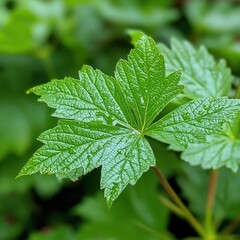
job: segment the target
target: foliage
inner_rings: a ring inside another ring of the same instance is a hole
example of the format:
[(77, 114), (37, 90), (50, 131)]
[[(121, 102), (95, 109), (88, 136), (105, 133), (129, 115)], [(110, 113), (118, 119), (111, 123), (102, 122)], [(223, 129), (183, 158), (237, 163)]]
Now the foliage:
[(172, 49), (171, 50), (166, 47), (162, 44), (159, 44), (160, 51), (164, 54), (166, 61), (166, 67), (168, 72), (172, 72), (174, 69), (181, 68), (183, 71), (181, 82), (185, 87), (184, 91), (186, 96), (190, 98), (208, 97), (212, 97), (214, 98), (224, 96), (228, 96), (231, 87), (232, 79), (230, 69), (226, 67), (226, 63), (222, 58), (216, 65), (214, 58), (209, 54), (204, 46), (202, 46), (196, 51), (187, 41), (181, 42), (175, 39), (172, 39), (171, 44)]
[[(172, 111), (153, 124), (152, 123), (159, 113), (182, 89), (181, 85), (177, 85), (180, 77), (180, 72), (176, 71), (167, 76), (165, 74), (165, 68), (164, 59), (153, 40), (145, 35), (137, 34), (140, 38), (135, 43), (135, 47), (128, 56), (128, 60), (121, 60), (116, 64), (115, 79), (85, 65), (79, 73), (80, 80), (68, 78), (61, 80), (55, 80), (45, 84), (37, 86), (28, 91), (41, 96), (40, 100), (45, 102), (51, 107), (56, 109), (53, 115), (67, 120), (60, 120), (57, 127), (42, 134), (39, 138), (45, 145), (38, 150), (20, 172), (19, 176), (36, 173), (52, 173), (75, 180), (97, 167), (101, 166), (101, 188), (105, 189), (104, 195), (110, 207), (129, 183), (134, 185), (144, 172), (151, 166), (155, 166), (155, 159), (150, 146), (144, 136), (149, 136), (163, 142), (169, 143), (173, 150), (188, 150), (183, 153), (183, 157), (191, 163), (195, 163), (197, 157), (192, 157), (191, 151), (198, 146), (197, 155), (205, 150), (200, 150), (200, 145), (206, 145), (210, 137), (220, 133), (224, 124), (230, 124), (240, 112), (240, 103), (237, 99), (217, 98), (202, 98), (188, 102)], [(229, 158), (229, 146), (220, 147), (225, 149), (218, 155), (225, 160), (210, 161), (209, 167), (218, 168), (222, 166), (221, 161), (236, 171), (238, 162), (233, 162), (232, 158), (237, 156), (237, 145), (231, 154), (236, 155)], [(213, 150), (214, 156), (216, 151), (214, 143), (208, 146), (208, 157)], [(182, 58), (180, 54), (179, 61), (185, 61), (185, 66), (193, 62)], [(199, 162), (205, 166), (204, 157), (199, 157)], [(228, 81), (229, 78), (219, 80)], [(191, 45), (185, 45), (191, 49)], [(207, 55), (213, 61), (210, 55)]]
[(192, 144), (183, 152), (182, 157), (185, 160), (195, 165), (201, 164), (203, 168), (207, 169), (212, 168), (219, 168), (225, 166), (231, 169), (236, 173), (238, 169), (239, 157), (239, 148), (240, 144), (239, 139), (239, 119), (237, 118), (235, 122), (229, 123), (224, 125), (224, 129), (220, 134), (216, 134), (210, 135), (206, 137), (206, 142), (197, 144)]
[[(128, 1), (96, 0), (33, 0), (29, 1), (3, 0), (0, 4), (0, 158), (0, 239), (120, 239), (201, 239), (206, 240), (239, 239), (239, 195), (237, 190), (239, 183), (239, 99), (240, 95), (239, 78), (239, 5), (238, 1), (183, 1), (173, 0), (169, 1), (139, 0)], [(59, 177), (36, 174), (14, 180), (25, 161), (31, 158), (20, 174), (38, 173), (54, 173)], [(34, 96), (24, 94), (29, 88), (51, 107), (55, 109), (54, 113), (43, 104), (36, 103)], [(100, 181), (109, 205), (117, 198), (109, 211), (99, 188)], [(164, 175), (184, 202), (175, 197), (164, 179)], [(45, 161), (43, 156), (49, 156), (49, 150), (60, 155)], [(187, 228), (186, 220), (197, 233)], [(43, 146), (35, 140), (40, 135)], [(135, 48), (127, 55), (131, 48), (130, 41)], [(158, 183), (155, 171), (162, 185)], [(110, 171), (113, 166), (116, 174)], [(153, 37), (157, 44), (147, 35)], [(38, 163), (36, 168), (31, 164)], [(148, 35), (142, 34), (139, 29)], [(51, 112), (55, 118), (50, 117)]]
[(165, 76), (164, 58), (159, 53), (156, 45), (152, 39), (144, 35), (136, 42), (135, 49), (130, 52), (127, 60), (120, 60), (117, 64), (114, 79), (107, 76), (102, 73), (87, 66), (83, 67), (79, 74), (81, 80), (66, 78), (41, 85), (29, 90), (41, 96), (41, 101), (45, 101), (50, 107), (56, 108), (54, 116), (68, 120), (60, 120), (57, 127), (42, 134), (39, 139), (46, 145), (39, 149), (22, 170), (18, 176), (34, 173), (38, 171), (42, 173), (59, 173), (74, 180), (97, 167), (102, 166), (101, 173), (101, 188), (105, 188), (105, 197), (110, 206), (128, 184), (134, 184), (149, 167), (155, 165), (154, 155), (147, 141), (143, 138), (145, 134), (163, 142), (170, 143), (173, 149), (182, 150), (191, 143), (198, 143), (204, 141), (206, 136), (220, 131), (222, 126), (225, 122), (230, 121), (240, 112), (240, 101), (222, 98), (216, 99), (201, 99), (189, 102), (171, 112), (155, 123), (151, 125), (152, 122), (163, 108), (181, 91), (182, 87), (177, 85), (180, 75), (179, 71), (174, 72), (170, 75)]

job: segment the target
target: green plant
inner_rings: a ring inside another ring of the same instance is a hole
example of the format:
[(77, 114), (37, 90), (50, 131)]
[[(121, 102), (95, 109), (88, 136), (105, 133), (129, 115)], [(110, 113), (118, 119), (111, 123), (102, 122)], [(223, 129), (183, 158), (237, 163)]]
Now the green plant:
[[(62, 80), (54, 80), (48, 83), (34, 87), (28, 91), (41, 96), (40, 101), (46, 102), (48, 106), (56, 109), (53, 116), (60, 118), (57, 126), (41, 134), (39, 140), (44, 144), (33, 156), (17, 176), (29, 175), (38, 172), (42, 173), (55, 174), (60, 178), (66, 177), (75, 180), (96, 168), (101, 167), (101, 187), (104, 191), (104, 195), (109, 206), (115, 201), (128, 184), (134, 185), (144, 173), (151, 167), (173, 202), (161, 196), (161, 201), (177, 214), (186, 219), (204, 240), (225, 239), (234, 239), (230, 235), (218, 232), (217, 218), (213, 218), (215, 193), (218, 177), (218, 168), (225, 166), (236, 172), (238, 168), (239, 158), (239, 141), (238, 137), (239, 127), (238, 117), (240, 110), (240, 100), (223, 97), (230, 94), (232, 78), (230, 71), (222, 59), (218, 64), (203, 46), (196, 51), (189, 43), (173, 40), (171, 50), (162, 45), (157, 46), (151, 38), (143, 34), (133, 32), (132, 37), (135, 47), (130, 53), (127, 60), (120, 60), (117, 64), (114, 77), (108, 76), (88, 66), (84, 66), (79, 73), (80, 81), (69, 77)], [(181, 158), (193, 165), (200, 165), (204, 168), (212, 169), (206, 207), (206, 213), (203, 223), (196, 218), (175, 192), (156, 164), (154, 152), (150, 144), (150, 138), (169, 144), (172, 150), (182, 152)]]

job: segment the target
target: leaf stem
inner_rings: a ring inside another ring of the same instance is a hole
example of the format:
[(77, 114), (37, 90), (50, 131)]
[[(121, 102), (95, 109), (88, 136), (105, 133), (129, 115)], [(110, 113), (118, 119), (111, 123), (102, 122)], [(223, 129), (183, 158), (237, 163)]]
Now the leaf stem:
[(182, 218), (185, 218), (185, 214), (183, 213), (182, 209), (181, 209), (176, 205), (168, 199), (162, 195), (160, 193), (159, 198), (160, 202), (168, 208), (177, 215)]
[(193, 215), (185, 205), (174, 190), (173, 189), (165, 177), (161, 172), (156, 166), (152, 167), (152, 168), (157, 175), (159, 179), (160, 182), (165, 189), (168, 194), (171, 198), (179, 207), (181, 209), (185, 216), (188, 221), (199, 235), (203, 236), (205, 235), (205, 231), (202, 225)]
[(206, 206), (205, 219), (205, 226), (208, 233), (208, 234), (213, 235), (215, 235), (215, 230), (213, 226), (213, 211), (215, 200), (217, 184), (219, 172), (218, 170), (212, 170), (211, 172), (209, 184), (207, 200)]

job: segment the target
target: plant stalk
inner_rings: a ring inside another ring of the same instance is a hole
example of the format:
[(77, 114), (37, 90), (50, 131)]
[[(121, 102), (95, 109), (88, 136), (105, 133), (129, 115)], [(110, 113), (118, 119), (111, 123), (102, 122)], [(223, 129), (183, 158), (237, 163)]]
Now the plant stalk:
[(168, 199), (162, 195), (160, 193), (159, 198), (160, 202), (168, 208), (177, 215), (182, 218), (185, 218), (185, 215), (183, 211), (176, 205)]
[(213, 224), (213, 212), (215, 200), (217, 185), (217, 184), (219, 173), (217, 170), (212, 170), (210, 177), (208, 192), (207, 199), (205, 217), (205, 226), (208, 234), (213, 235), (215, 235), (215, 230)]
[(174, 190), (173, 189), (165, 177), (161, 172), (156, 166), (152, 167), (152, 168), (157, 175), (159, 179), (160, 182), (165, 189), (168, 194), (175, 203), (179, 206), (183, 213), (184, 213), (185, 217), (191, 225), (200, 236), (204, 236), (205, 235), (205, 231), (202, 225), (201, 224), (194, 216), (185, 205)]

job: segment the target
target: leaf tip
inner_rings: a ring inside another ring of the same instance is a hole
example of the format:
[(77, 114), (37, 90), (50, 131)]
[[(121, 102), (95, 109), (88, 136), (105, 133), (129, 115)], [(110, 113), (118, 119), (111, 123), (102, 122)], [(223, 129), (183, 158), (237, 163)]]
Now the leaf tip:
[(108, 208), (111, 209), (113, 202), (110, 201), (106, 201), (107, 203)]
[(19, 173), (15, 178), (15, 180), (16, 180), (21, 177), (23, 176)]
[(136, 46), (136, 44), (144, 34), (142, 31), (135, 29), (127, 29), (126, 32), (128, 36), (129, 34), (131, 41), (132, 45), (135, 46)]
[(21, 177), (28, 175), (21, 170), (17, 175), (15, 178), (16, 179), (20, 178)]
[(27, 94), (34, 93), (34, 88), (31, 88), (27, 90), (26, 93)]

